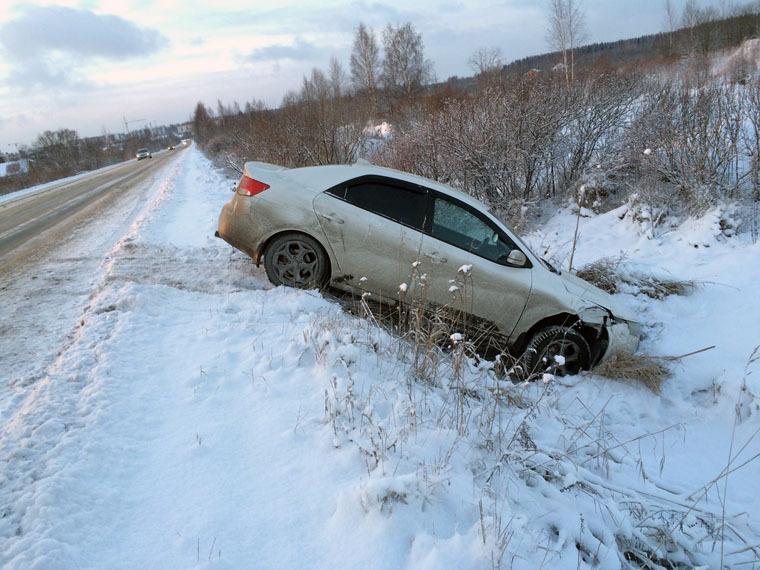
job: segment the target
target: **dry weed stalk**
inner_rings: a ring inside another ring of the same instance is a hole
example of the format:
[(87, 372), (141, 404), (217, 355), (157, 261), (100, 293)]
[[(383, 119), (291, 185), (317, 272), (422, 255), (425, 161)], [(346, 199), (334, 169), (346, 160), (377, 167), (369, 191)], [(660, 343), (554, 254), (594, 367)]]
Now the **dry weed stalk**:
[(575, 273), (578, 277), (611, 294), (619, 293), (621, 285), (628, 285), (636, 288), (643, 294), (654, 299), (662, 299), (671, 295), (688, 295), (696, 286), (695, 281), (685, 280), (667, 279), (644, 274), (625, 268), (623, 257), (605, 257), (583, 267)]
[(659, 394), (663, 383), (671, 376), (670, 369), (663, 364), (664, 359), (644, 354), (630, 354), (623, 352), (618, 352), (611, 355), (594, 369), (595, 373), (608, 378), (630, 381), (640, 381), (654, 393)]

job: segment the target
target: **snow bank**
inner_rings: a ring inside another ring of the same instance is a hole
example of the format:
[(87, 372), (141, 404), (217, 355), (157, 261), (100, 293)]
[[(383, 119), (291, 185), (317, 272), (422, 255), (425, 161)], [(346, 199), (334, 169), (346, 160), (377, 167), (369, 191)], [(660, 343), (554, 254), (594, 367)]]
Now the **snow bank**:
[(364, 158), (370, 158), (382, 149), (385, 143), (394, 136), (394, 131), (393, 126), (389, 123), (385, 121), (375, 125), (369, 125), (363, 129), (364, 139), (360, 153), (360, 156)]

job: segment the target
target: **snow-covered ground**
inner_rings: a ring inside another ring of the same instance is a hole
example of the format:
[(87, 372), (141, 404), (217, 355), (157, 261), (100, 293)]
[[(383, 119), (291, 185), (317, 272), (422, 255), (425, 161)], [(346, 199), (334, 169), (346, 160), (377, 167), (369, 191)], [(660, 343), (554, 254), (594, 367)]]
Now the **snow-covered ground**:
[[(751, 352), (760, 341), (760, 245), (720, 233), (717, 211), (651, 240), (637, 223), (619, 219), (620, 211), (582, 219), (576, 265), (623, 252), (638, 269), (699, 282), (692, 294), (657, 300), (631, 293), (619, 295), (639, 313), (648, 333), (641, 350), (658, 355), (677, 355), (715, 344), (716, 348), (672, 364), (673, 375), (658, 396), (640, 385), (585, 375), (523, 386), (497, 380), (490, 365), (442, 355), (426, 363), (428, 382), (415, 380), (410, 350), (404, 343), (315, 293), (272, 287), (250, 260), (213, 237), (218, 213), (232, 185), (193, 147), (162, 172), (142, 209), (125, 213), (131, 221), (91, 280), (86, 307), (61, 351), (34, 381), (3, 382), (0, 446), (0, 566), (4, 568), (424, 568), (621, 568), (624, 552), (703, 567), (733, 566), (757, 559), (751, 547), (760, 545), (760, 461), (747, 461), (760, 452), (759, 372), (744, 371)], [(576, 218), (562, 211), (527, 239), (560, 263), (567, 257)], [(730, 463), (730, 476), (712, 483)]]

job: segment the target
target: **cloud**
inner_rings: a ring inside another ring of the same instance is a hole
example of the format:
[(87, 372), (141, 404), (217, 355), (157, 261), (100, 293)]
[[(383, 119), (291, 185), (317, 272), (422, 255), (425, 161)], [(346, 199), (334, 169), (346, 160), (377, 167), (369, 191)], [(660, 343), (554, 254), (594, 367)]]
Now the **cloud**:
[(51, 88), (64, 86), (71, 91), (76, 91), (94, 87), (94, 85), (81, 76), (76, 70), (74, 64), (63, 61), (59, 58), (54, 58), (49, 61), (39, 59), (26, 61), (22, 64), (13, 65), (5, 80), (6, 85), (23, 89), (37, 87)]
[(0, 25), (0, 46), (6, 61), (11, 63), (11, 70), (5, 82), (18, 88), (65, 86), (69, 87), (86, 84), (86, 80), (79, 76), (79, 67), (93, 60), (102, 59), (115, 61), (143, 57), (158, 52), (168, 44), (168, 40), (156, 30), (144, 28), (118, 16), (97, 14), (91, 11), (60, 6), (35, 6), (25, 8), (19, 16)]
[(288, 59), (296, 61), (305, 61), (316, 60), (320, 58), (324, 55), (324, 50), (312, 44), (297, 37), (292, 45), (288, 45), (276, 44), (256, 49), (251, 52), (246, 56), (246, 60), (253, 62), (275, 61), (284, 59)]

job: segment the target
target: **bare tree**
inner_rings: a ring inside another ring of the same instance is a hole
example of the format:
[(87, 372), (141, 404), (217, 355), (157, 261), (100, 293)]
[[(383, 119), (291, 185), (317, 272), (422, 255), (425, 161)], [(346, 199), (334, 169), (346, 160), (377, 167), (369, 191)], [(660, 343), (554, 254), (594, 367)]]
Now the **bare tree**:
[(382, 76), (384, 86), (392, 92), (399, 93), (409, 97), (419, 91), (421, 87), (429, 82), (432, 77), (432, 63), (424, 58), (424, 47), (421, 34), (417, 32), (411, 23), (408, 22), (399, 26), (388, 25), (383, 32), (383, 41), (385, 54)]
[(475, 73), (480, 87), (486, 87), (489, 85), (498, 83), (502, 78), (503, 62), (500, 48), (494, 47), (480, 47), (472, 54), (468, 60), (468, 64)]
[(719, 5), (719, 13), (721, 18), (728, 18), (736, 14), (737, 10), (736, 6), (733, 0), (720, 0)]
[(701, 22), (701, 12), (702, 10), (699, 4), (698, 0), (686, 0), (682, 12), (681, 19), (681, 23), (683, 27), (691, 28), (697, 25)]
[(375, 113), (377, 104), (376, 95), (381, 66), (380, 55), (380, 49), (374, 31), (361, 22), (355, 32), (354, 42), (350, 60), (350, 70), (352, 85), (358, 92), (365, 92), (370, 113)]
[(343, 96), (347, 82), (346, 74), (344, 70), (343, 66), (337, 58), (334, 56), (330, 58), (329, 67), (329, 80), (332, 91), (332, 98), (339, 99)]
[(213, 129), (213, 120), (206, 106), (202, 102), (198, 102), (194, 111), (192, 119), (193, 131), (194, 134), (200, 144), (204, 144), (209, 138)]
[(690, 53), (698, 52), (703, 55), (707, 55), (711, 49), (714, 41), (715, 28), (710, 23), (715, 21), (719, 17), (717, 11), (712, 7), (701, 7), (698, 0), (686, 0), (681, 17), (681, 23), (683, 27), (688, 29), (688, 40), (689, 44), (687, 48)]
[(476, 50), (468, 60), (468, 64), (473, 71), (477, 74), (486, 74), (498, 69), (502, 66), (502, 53), (500, 48), (496, 47), (481, 47)]
[(587, 38), (587, 34), (585, 22), (585, 14), (578, 0), (549, 0), (549, 11), (548, 16), (547, 39), (550, 46), (562, 54), (564, 70), (567, 86), (574, 80), (575, 49)]
[(38, 136), (33, 146), (37, 157), (45, 170), (64, 176), (75, 173), (79, 168), (79, 139), (77, 131), (70, 129), (65, 128), (54, 131), (46, 130)]
[(673, 48), (673, 40), (674, 42), (673, 33), (675, 30), (677, 16), (672, 0), (665, 0), (665, 26), (666, 30), (669, 34), (668, 38), (669, 44), (669, 49), (672, 54)]

